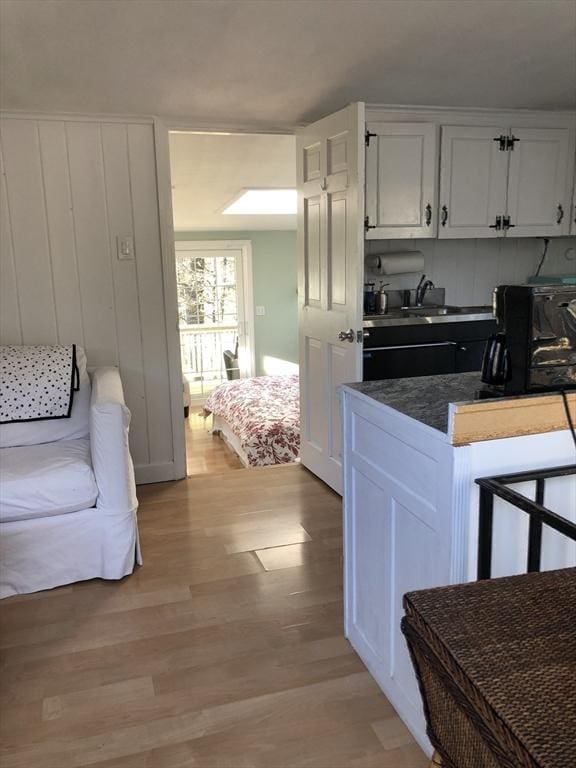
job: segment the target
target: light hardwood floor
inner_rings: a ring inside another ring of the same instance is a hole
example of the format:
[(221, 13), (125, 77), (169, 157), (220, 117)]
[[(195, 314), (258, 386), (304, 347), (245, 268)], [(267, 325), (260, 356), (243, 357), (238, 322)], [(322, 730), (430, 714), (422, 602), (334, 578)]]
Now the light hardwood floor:
[(189, 417), (185, 421), (187, 464), (187, 471), (188, 475), (224, 472), (228, 470), (243, 468), (243, 464), (235, 453), (230, 449), (219, 435), (212, 435), (208, 430), (211, 422), (211, 418), (205, 421), (199, 406), (191, 406)]
[(93, 581), (38, 594), (7, 599), (0, 603), (1, 647), (0, 722), (2, 741), (1, 768), (70, 768), (91, 765), (101, 768), (346, 768), (425, 768), (428, 763), (342, 634), (341, 499), (299, 465), (194, 476), (184, 481), (139, 488), (139, 516), (144, 565), (120, 583)]

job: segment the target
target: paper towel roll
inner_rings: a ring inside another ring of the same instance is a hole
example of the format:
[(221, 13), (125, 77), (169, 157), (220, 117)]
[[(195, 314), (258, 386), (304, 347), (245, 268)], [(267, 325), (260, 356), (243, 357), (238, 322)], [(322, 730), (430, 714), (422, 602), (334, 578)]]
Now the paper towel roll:
[(422, 251), (408, 251), (404, 252), (391, 252), (379, 255), (373, 255), (368, 257), (366, 261), (367, 265), (378, 274), (385, 275), (390, 275), (423, 272), (424, 268), (424, 257)]

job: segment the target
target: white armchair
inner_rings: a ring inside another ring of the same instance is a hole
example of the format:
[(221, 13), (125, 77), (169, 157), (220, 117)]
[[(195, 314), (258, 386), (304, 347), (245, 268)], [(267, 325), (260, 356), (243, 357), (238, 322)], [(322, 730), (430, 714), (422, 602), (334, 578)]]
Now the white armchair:
[[(45, 441), (53, 424), (55, 441), (36, 443), (28, 438), (25, 445), (7, 445), (3, 434), (0, 451), (0, 597), (37, 591), (92, 578), (119, 579), (132, 572), (136, 563), (141, 563), (136, 514), (137, 504), (133, 467), (128, 444), (130, 413), (125, 404), (119, 372), (114, 368), (99, 368), (92, 373), (90, 398), (75, 397), (70, 429), (79, 415), (74, 409), (86, 408), (85, 434), (77, 438), (78, 428), (71, 439), (62, 438), (63, 420), (18, 425), (18, 435), (23, 434), (25, 427)], [(90, 389), (90, 382), (84, 368), (85, 385)]]

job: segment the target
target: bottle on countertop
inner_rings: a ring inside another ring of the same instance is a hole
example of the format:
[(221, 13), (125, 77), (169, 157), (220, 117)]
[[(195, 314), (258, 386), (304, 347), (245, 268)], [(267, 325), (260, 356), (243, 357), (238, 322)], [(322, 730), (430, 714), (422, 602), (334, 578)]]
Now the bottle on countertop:
[(385, 283), (381, 280), (379, 289), (375, 293), (375, 313), (381, 315), (386, 314), (388, 309), (388, 296), (384, 288), (390, 285), (389, 283)]
[(364, 298), (363, 305), (364, 315), (370, 315), (375, 313), (375, 307), (376, 295), (373, 282), (364, 283)]

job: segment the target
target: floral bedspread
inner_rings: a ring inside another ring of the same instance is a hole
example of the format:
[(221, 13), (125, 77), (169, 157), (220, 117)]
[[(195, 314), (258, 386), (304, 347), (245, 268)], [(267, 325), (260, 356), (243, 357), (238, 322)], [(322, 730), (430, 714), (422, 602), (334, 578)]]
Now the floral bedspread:
[(294, 462), (299, 455), (300, 441), (299, 408), (299, 375), (287, 375), (285, 376), (264, 376), (226, 382), (211, 393), (204, 406), (205, 415), (215, 414), (226, 420), (238, 438), (251, 466), (261, 466)]

